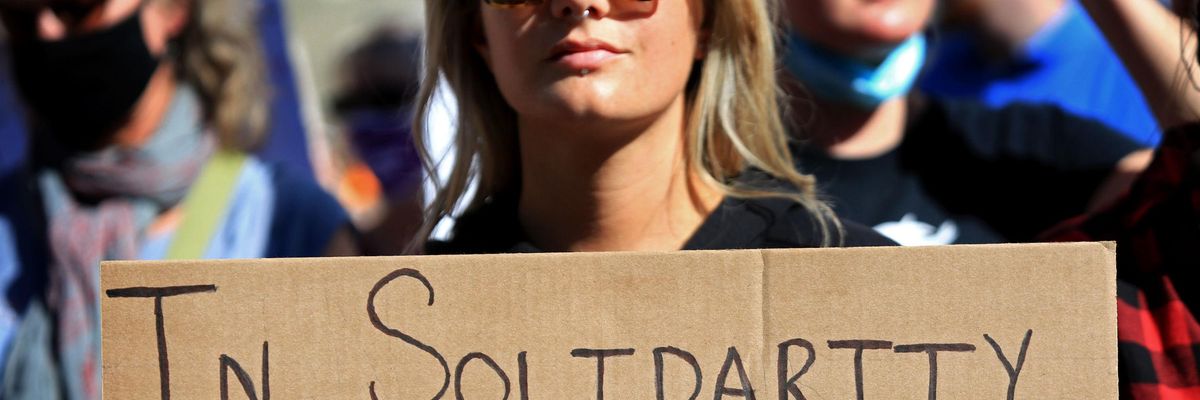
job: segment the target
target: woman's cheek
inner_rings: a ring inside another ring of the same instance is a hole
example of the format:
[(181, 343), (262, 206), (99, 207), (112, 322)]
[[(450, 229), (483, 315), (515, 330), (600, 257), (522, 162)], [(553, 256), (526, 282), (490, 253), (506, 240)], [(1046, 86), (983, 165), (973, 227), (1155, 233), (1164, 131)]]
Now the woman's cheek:
[(491, 41), (490, 52), (490, 68), (502, 96), (513, 107), (530, 102), (528, 96), (535, 91), (538, 85), (538, 66), (536, 60), (529, 59), (533, 55), (522, 53), (523, 47), (517, 42), (515, 37), (500, 37), (503, 35), (492, 35), (501, 39)]
[(651, 64), (662, 70), (654, 74), (648, 74), (652, 84), (660, 86), (659, 90), (665, 93), (679, 94), (684, 91), (688, 79), (696, 62), (697, 44), (695, 35), (680, 35), (676, 34), (675, 38), (664, 42), (664, 47), (654, 54), (655, 58)]

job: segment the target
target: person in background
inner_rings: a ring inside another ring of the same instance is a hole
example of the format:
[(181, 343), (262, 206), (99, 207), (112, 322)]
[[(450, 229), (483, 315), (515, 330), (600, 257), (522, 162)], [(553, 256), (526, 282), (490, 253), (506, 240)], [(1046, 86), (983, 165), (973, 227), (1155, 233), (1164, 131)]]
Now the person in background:
[[(1032, 238), (1053, 241), (1116, 241), (1120, 251), (1117, 255), (1118, 319), (1120, 394), (1122, 399), (1152, 400), (1196, 398), (1200, 393), (1200, 377), (1195, 350), (1200, 327), (1193, 312), (1200, 303), (1200, 288), (1194, 287), (1200, 280), (1195, 267), (1200, 240), (1200, 120), (1200, 92), (1191, 77), (1200, 76), (1197, 66), (1196, 23), (1186, 24), (1152, 0), (1090, 0), (1085, 3), (1147, 98), (1159, 100), (1150, 103), (1160, 125), (1167, 128), (1161, 147), (1153, 154), (1153, 162), (1120, 190), (1115, 198)], [(820, 27), (804, 38), (823, 38), (826, 47), (844, 48), (857, 33), (858, 43), (894, 43), (879, 52), (893, 55), (919, 26), (925, 10), (920, 1), (884, 3), (826, 1), (822, 4), (831, 15), (851, 18), (832, 18), (834, 27)], [(966, 179), (983, 179), (982, 185), (995, 185), (1006, 191), (1029, 191), (1032, 176), (1009, 161), (1007, 171), (1021, 179), (999, 180), (991, 175), (980, 176), (972, 164), (962, 164), (957, 149), (941, 147), (939, 141), (921, 141), (921, 145), (937, 148), (939, 152), (908, 154), (896, 168), (932, 165)], [(1027, 130), (1031, 127), (1009, 113), (990, 118), (992, 124), (1010, 129)], [(1001, 149), (1011, 149), (1015, 142), (1008, 136), (983, 136), (987, 139), (962, 151), (979, 151), (981, 143), (999, 143)], [(916, 182), (937, 179), (937, 169), (917, 169)], [(1029, 193), (1046, 199), (1058, 195), (1062, 188), (1049, 188)], [(1000, 203), (994, 206), (1038, 208), (1038, 203)], [(1061, 148), (1049, 153), (1054, 157), (1079, 157), (1066, 150)], [(920, 124), (901, 137), (907, 147), (912, 135), (919, 133)], [(968, 181), (955, 189), (963, 193), (975, 190)], [(1047, 135), (1060, 135), (1065, 127), (1059, 123), (1056, 130), (1040, 132)], [(812, 6), (803, 0), (794, 0), (791, 5)], [(822, 87), (813, 90), (819, 106)], [(911, 98), (900, 103), (894, 100), (890, 104), (913, 105)], [(991, 111), (974, 110), (972, 118)], [(862, 95), (881, 91), (850, 92)], [(872, 119), (865, 124), (878, 124), (880, 120)], [(876, 187), (890, 194), (887, 186)], [(895, 202), (895, 195), (882, 196)], [(852, 134), (842, 139), (855, 140)]]
[[(464, 202), (472, 205), (456, 222), (451, 240), (427, 242), (425, 249), (431, 254), (470, 253), (766, 248), (891, 244), (868, 228), (838, 219), (817, 199), (813, 179), (794, 168), (779, 110), (775, 56), (774, 1), (676, 0), (488, 0), (455, 2), (427, 0), (426, 59), (414, 130), (425, 131), (427, 110), (436, 104), (437, 79), (442, 76), (459, 103), (454, 170), (427, 215), (423, 239), (432, 225)], [(480, 178), (474, 197), (465, 194), (472, 175)], [(427, 150), (419, 135), (418, 147)]]
[(342, 61), (340, 94), (336, 96), (334, 107), (354, 156), (346, 164), (340, 198), (350, 211), (355, 211), (353, 204), (359, 203), (357, 225), (363, 233), (364, 249), (370, 255), (401, 255), (422, 224), (424, 199), (422, 187), (424, 175), (420, 158), (413, 141), (412, 114), (420, 80), (420, 36), (405, 33), (399, 27), (382, 26)]
[[(273, 164), (275, 168), (286, 168), (299, 177), (307, 177), (314, 174), (313, 164), (310, 159), (310, 153), (320, 153), (321, 147), (314, 145), (311, 149), (307, 131), (308, 127), (302, 119), (301, 97), (288, 46), (290, 42), (285, 28), (283, 4), (281, 0), (247, 0), (255, 3), (257, 18), (255, 23), (265, 55), (266, 72), (270, 87), (270, 117), (267, 133), (262, 144), (255, 149), (255, 154), (260, 160)], [(0, 113), (0, 174), (26, 161), (28, 133), (23, 121), (21, 107), (9, 102), (9, 97), (14, 85), (8, 70), (8, 47), (4, 39), (0, 39)]]
[(1015, 102), (1054, 104), (1074, 114), (1103, 122), (1143, 146), (1152, 147), (1159, 142), (1160, 130), (1147, 102), (1119, 58), (1108, 45), (1099, 29), (1077, 0), (952, 0), (945, 3), (943, 18), (934, 36), (929, 65), (919, 84), (926, 93), (945, 97), (975, 99), (997, 108)]
[(803, 140), (797, 151), (799, 168), (813, 173), (840, 216), (870, 225), (905, 246), (1033, 241), (1039, 233), (1068, 218), (1113, 201), (1148, 163), (1151, 153), (1099, 122), (1075, 116), (1053, 106), (1016, 104), (998, 110), (976, 102), (948, 99), (911, 90), (924, 66), (929, 45), (924, 32), (936, 5), (933, 0), (902, 0), (883, 2), (856, 0), (788, 0), (787, 15), (792, 28), (783, 60), (792, 100), (794, 136)]
[(1122, 200), (1109, 208), (1073, 219), (1043, 237), (1060, 241), (1117, 241), (1119, 373), (1121, 399), (1150, 400), (1200, 399), (1200, 372), (1196, 368), (1200, 359), (1195, 350), (1200, 343), (1200, 328), (1194, 311), (1200, 308), (1200, 253), (1200, 117), (1200, 56), (1196, 40), (1200, 19), (1196, 0), (1176, 0), (1173, 7), (1187, 18), (1172, 13), (1154, 0), (1084, 0), (1084, 4), (1144, 92), (1165, 134), (1149, 169), (1142, 174)]
[[(289, 257), (358, 254), (354, 231), (337, 203), (307, 179), (294, 178), (248, 154), (262, 139), (266, 113), (261, 60), (253, 28), (253, 3), (231, 0), (0, 0), (0, 17), (11, 39), (14, 80), (30, 118), (33, 156), (29, 167), (1, 179), (6, 197), (0, 216), (15, 234), (16, 265), (0, 265), (0, 271), (17, 271), (17, 276), (44, 276), (44, 288), (14, 283), (7, 303), (19, 318), (6, 356), (2, 397), (9, 399), (40, 398), (97, 399), (100, 395), (98, 266), (101, 260)], [(14, 300), (12, 293), (23, 293), (27, 298)]]

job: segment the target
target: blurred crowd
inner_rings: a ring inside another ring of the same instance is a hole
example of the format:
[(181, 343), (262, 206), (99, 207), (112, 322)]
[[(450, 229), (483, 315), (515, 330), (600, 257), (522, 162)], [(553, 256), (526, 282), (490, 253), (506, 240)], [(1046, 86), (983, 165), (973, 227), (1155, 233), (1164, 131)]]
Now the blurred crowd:
[[(509, 221), (503, 217), (455, 219), (484, 203), (464, 200), (483, 180), (488, 191), (496, 176), (467, 177), (471, 169), (452, 169), (467, 142), (455, 136), (461, 120), (455, 92), (424, 67), (427, 55), (420, 28), (380, 19), (361, 42), (346, 44), (331, 76), (317, 78), (334, 83), (330, 95), (308, 89), (300, 72), (314, 69), (294, 52), (282, 0), (0, 0), (0, 249), (0, 398), (99, 399), (98, 265), (101, 260), (303, 257), (506, 251), (511, 243), (469, 242)], [(1200, 153), (1182, 155), (1182, 171), (1155, 170), (1170, 131), (1186, 120), (1173, 111), (1183, 100), (1165, 88), (1200, 84), (1187, 79), (1196, 60), (1193, 10), (1188, 2), (1126, 1), (1139, 9), (1123, 14), (1085, 0), (897, 0), (878, 6), (855, 0), (783, 0), (777, 63), (780, 84), (789, 95), (781, 108), (795, 167), (815, 178), (815, 187), (832, 214), (882, 235), (863, 244), (937, 245), (1075, 240), (1123, 240), (1147, 230), (1139, 221), (1162, 219), (1175, 222), (1149, 245), (1160, 257), (1148, 262), (1137, 250), (1122, 254), (1122, 262), (1161, 272), (1171, 267), (1173, 283), (1152, 287), (1123, 269), (1138, 317), (1156, 303), (1185, 304), (1179, 318), (1196, 327), (1190, 311), (1200, 288), (1190, 288), (1200, 263), (1199, 198), (1122, 205), (1124, 200), (1163, 185), (1187, 185), (1200, 168)], [(1135, 347), (1147, 339), (1123, 334), (1122, 394), (1142, 399), (1200, 398), (1200, 375), (1191, 356)], [(1127, 60), (1158, 51), (1184, 57), (1179, 79), (1154, 87), (1151, 68)], [(1138, 15), (1179, 43), (1150, 48), (1109, 25)], [(1091, 224), (1121, 206), (1145, 211), (1098, 234)], [(1200, 340), (1193, 330), (1185, 348)]]

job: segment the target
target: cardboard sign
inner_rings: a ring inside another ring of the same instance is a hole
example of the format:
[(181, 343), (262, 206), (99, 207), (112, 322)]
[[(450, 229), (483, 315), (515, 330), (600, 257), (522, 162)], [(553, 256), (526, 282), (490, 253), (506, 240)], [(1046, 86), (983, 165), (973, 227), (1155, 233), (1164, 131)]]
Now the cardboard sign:
[(639, 399), (1117, 399), (1115, 253), (1110, 244), (1079, 244), (700, 252), (656, 254), (572, 254), (181, 262), (115, 262), (102, 265), (103, 391), (107, 399)]

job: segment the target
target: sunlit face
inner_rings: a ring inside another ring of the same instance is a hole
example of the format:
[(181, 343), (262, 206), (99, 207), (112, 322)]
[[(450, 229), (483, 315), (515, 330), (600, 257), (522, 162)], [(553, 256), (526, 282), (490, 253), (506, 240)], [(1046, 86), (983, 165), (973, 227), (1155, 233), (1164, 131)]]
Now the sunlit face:
[(649, 2), (634, 0), (545, 0), (539, 3), (500, 9), (481, 2), (482, 37), (478, 49), (493, 73), (504, 98), (522, 119), (574, 122), (585, 121), (634, 122), (651, 119), (682, 99), (689, 75), (700, 54), (699, 47), (703, 14), (701, 0), (657, 0)]
[(787, 0), (786, 5), (789, 21), (794, 29), (803, 36), (823, 46), (851, 55), (870, 55), (893, 48), (924, 28), (931, 18), (935, 4), (934, 0)]

